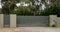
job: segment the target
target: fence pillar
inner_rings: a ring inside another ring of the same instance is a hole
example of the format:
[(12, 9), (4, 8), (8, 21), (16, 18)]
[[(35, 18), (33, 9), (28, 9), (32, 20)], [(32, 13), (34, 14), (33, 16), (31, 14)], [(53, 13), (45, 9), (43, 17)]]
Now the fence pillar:
[(57, 15), (51, 15), (48, 17), (50, 17), (49, 21), (50, 19), (50, 27), (55, 26), (57, 26)]
[(0, 27), (1, 27), (5, 26), (3, 25), (4, 23), (4, 15), (2, 14), (0, 14)]
[(10, 27), (16, 27), (16, 14), (10, 14)]

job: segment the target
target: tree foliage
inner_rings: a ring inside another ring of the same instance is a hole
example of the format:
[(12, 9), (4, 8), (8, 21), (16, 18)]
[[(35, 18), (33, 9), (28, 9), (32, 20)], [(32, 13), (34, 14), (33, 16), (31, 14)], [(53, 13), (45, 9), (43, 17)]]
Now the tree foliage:
[(42, 13), (41, 11), (41, 15), (47, 16), (46, 15), (48, 16), (49, 15), (56, 15), (60, 16), (60, 5), (54, 5), (50, 7), (45, 9)]
[(18, 7), (16, 11), (13, 12), (18, 15), (29, 16), (33, 16), (35, 12), (36, 15), (37, 9), (36, 8), (32, 6), (28, 6), (24, 7), (25, 6), (20, 6), (19, 9)]
[[(49, 3), (49, 6), (45, 0), (41, 0), (40, 4), (41, 2), (43, 4), (47, 7), (46, 8), (45, 10), (41, 10), (40, 12), (39, 7), (42, 7), (40, 5), (42, 4), (38, 5), (34, 5), (35, 1), (39, 1), (37, 0), (2, 0), (2, 3), (5, 2), (3, 6), (2, 7), (2, 13), (7, 14), (11, 14), (9, 13), (14, 14), (26, 16), (31, 16), (29, 15), (36, 16), (42, 16), (40, 15), (45, 16), (47, 16), (53, 14), (54, 15), (55, 14), (59, 16), (60, 16), (60, 8), (59, 1), (55, 0), (51, 0), (51, 6)], [(21, 1), (30, 2), (32, 2), (32, 6), (20, 6), (15, 10), (16, 5), (15, 4)], [(41, 13), (41, 11), (42, 11), (42, 12)]]
[(15, 3), (8, 0), (4, 0), (6, 1), (2, 1), (3, 6), (2, 7), (2, 13), (5, 14), (10, 14), (10, 11), (14, 10), (15, 6), (16, 7)]

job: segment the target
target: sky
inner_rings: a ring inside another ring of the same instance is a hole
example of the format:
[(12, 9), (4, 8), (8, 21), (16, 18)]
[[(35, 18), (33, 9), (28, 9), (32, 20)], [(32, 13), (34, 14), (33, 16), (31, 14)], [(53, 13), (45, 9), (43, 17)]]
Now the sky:
[(1, 4), (1, 0), (0, 1), (0, 8), (2, 8)]
[[(45, 5), (42, 4), (42, 8), (44, 11)], [(19, 3), (15, 4), (19, 7), (21, 4)], [(1, 4), (1, 0), (0, 1), (0, 8), (2, 8)], [(28, 6), (28, 4), (24, 4), (23, 6)], [(49, 0), (47, 3), (49, 4)], [(40, 1), (41, 0), (39, 0), (39, 1)]]

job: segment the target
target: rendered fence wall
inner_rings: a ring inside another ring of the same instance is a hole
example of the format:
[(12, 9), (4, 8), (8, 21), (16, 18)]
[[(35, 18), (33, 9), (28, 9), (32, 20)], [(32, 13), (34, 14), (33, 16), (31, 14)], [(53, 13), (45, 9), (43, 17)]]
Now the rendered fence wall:
[(10, 27), (16, 27), (16, 14), (10, 14)]
[(3, 25), (4, 23), (4, 15), (2, 14), (0, 14), (0, 27), (1, 27), (5, 26)]

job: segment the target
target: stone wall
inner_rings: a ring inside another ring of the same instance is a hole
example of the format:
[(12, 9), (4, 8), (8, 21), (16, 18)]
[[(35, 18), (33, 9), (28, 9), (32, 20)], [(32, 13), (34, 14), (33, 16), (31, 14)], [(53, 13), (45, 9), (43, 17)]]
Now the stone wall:
[(50, 22), (50, 26), (51, 28), (54, 24), (56, 27), (60, 27), (60, 17), (57, 17), (57, 15), (52, 15), (48, 16), (51, 18), (49, 18)]
[(57, 22), (57, 15), (50, 15), (50, 19), (49, 17), (50, 21), (50, 26), (54, 26), (53, 25), (57, 26), (58, 25), (54, 22)]

